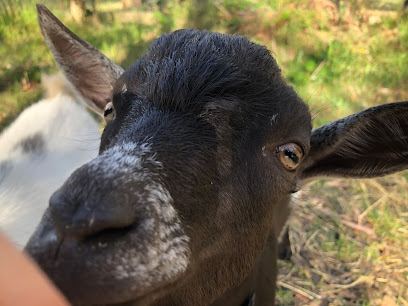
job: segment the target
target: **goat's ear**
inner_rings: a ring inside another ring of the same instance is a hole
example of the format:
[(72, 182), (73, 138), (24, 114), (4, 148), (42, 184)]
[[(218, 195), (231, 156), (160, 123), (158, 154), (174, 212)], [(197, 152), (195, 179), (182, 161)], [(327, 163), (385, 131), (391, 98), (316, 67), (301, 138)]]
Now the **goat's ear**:
[(98, 113), (102, 114), (105, 106), (111, 97), (111, 92), (117, 78), (123, 73), (123, 69), (114, 63), (89, 43), (79, 38), (67, 28), (43, 5), (37, 4), (38, 19), (42, 33), (48, 46), (51, 51), (58, 66), (70, 82), (79, 93), (88, 105)]
[(376, 177), (400, 171), (408, 168), (408, 102), (386, 104), (370, 108), (355, 114), (322, 126), (312, 131), (311, 140), (311, 149), (301, 166), (299, 175), (302, 180), (318, 176), (359, 177)]

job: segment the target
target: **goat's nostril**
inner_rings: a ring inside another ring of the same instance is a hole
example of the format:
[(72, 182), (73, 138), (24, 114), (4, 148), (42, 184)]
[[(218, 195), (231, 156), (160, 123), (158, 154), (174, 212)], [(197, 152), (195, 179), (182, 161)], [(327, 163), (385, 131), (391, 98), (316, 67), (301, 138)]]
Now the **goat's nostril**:
[(134, 218), (130, 218), (129, 215), (125, 216), (120, 214), (108, 213), (102, 209), (96, 210), (89, 214), (89, 213), (80, 207), (77, 212), (73, 217), (71, 225), (65, 228), (66, 235), (79, 239), (85, 239), (93, 237), (108, 237), (112, 236), (116, 237), (127, 233), (136, 224)]
[(120, 237), (124, 236), (136, 228), (136, 224), (134, 225), (130, 225), (125, 227), (113, 228), (114, 227), (104, 229), (97, 232), (92, 233), (94, 234), (84, 236), (83, 238), (88, 241), (97, 241), (97, 243), (98, 247), (103, 248), (111, 242), (116, 240)]
[(67, 239), (82, 240), (96, 236), (100, 237), (100, 233), (116, 236), (121, 235), (127, 232), (134, 227), (137, 222), (136, 217), (131, 205), (125, 201), (121, 203), (114, 202), (93, 200), (89, 198), (81, 201), (77, 199), (73, 200), (65, 191), (60, 189), (54, 193), (50, 199), (49, 206), (51, 217), (56, 228), (58, 235), (66, 237)]

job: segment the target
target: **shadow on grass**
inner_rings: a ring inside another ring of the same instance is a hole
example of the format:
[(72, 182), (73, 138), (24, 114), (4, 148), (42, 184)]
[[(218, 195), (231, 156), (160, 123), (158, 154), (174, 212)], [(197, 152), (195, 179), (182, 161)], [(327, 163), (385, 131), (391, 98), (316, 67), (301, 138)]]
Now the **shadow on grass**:
[(54, 70), (52, 65), (50, 65), (45, 67), (41, 66), (32, 66), (28, 68), (24, 66), (19, 66), (8, 69), (4, 69), (0, 73), (0, 93), (4, 92), (12, 86), (17, 82), (21, 82), (24, 78), (29, 81), (33, 81), (39, 83), (41, 79), (41, 75), (44, 73), (48, 73)]

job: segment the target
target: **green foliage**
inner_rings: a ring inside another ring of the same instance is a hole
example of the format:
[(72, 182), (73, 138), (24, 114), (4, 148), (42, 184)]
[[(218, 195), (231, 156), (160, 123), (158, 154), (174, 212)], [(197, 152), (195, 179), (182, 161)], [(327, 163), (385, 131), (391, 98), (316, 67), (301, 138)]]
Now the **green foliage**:
[(1, 116), (0, 125), (0, 131), (4, 128), (14, 120), (20, 112), (30, 105), (34, 101), (38, 101), (41, 96), (41, 91), (38, 87), (33, 91), (22, 91), (20, 82), (17, 81), (10, 85), (9, 84), (7, 91), (0, 91), (0, 114), (7, 114), (7, 116)]
[(278, 290), (277, 293), (278, 298), (282, 299), (284, 301), (291, 301), (293, 298), (293, 293), (291, 291), (287, 290), (286, 290), (280, 289), (282, 290)]
[(216, 14), (217, 16), (217, 9), (213, 1), (205, 0), (192, 0), (189, 6), (188, 15), (188, 25), (193, 28), (211, 30), (217, 21)]
[[(323, 123), (339, 116), (368, 106), (366, 100), (370, 99), (375, 103), (380, 103), (380, 97), (374, 92), (379, 88), (388, 88), (395, 89), (395, 100), (402, 99), (408, 80), (408, 69), (404, 69), (408, 60), (408, 18), (399, 18), (390, 14), (381, 18), (376, 23), (370, 24), (363, 17), (351, 20), (350, 13), (358, 13), (362, 3), (350, 5), (343, 1), (339, 1), (338, 20), (329, 14), (329, 10), (317, 10), (310, 1), (232, 0), (205, 1), (191, 0), (169, 0), (162, 10), (155, 10), (150, 17), (151, 22), (123, 22), (116, 9), (110, 12), (109, 7), (118, 7), (111, 1), (103, 1), (98, 12), (101, 23), (92, 18), (86, 19), (82, 25), (70, 21), (68, 12), (60, 10), (53, 1), (47, 1), (53, 11), (77, 33), (92, 43), (123, 66), (127, 67), (145, 52), (154, 35), (174, 30), (180, 27), (213, 28), (219, 31), (244, 34), (256, 42), (267, 44), (271, 39), (278, 48), (274, 50), (286, 77), (319, 113), (317, 123)], [(39, 82), (41, 73), (56, 71), (51, 56), (44, 43), (37, 25), (34, 1), (30, 0), (11, 1), (3, 0), (0, 4), (0, 56), (2, 60), (0, 74), (0, 90), (4, 91), (15, 82), (20, 82), (27, 77), (31, 82)], [(388, 102), (394, 98), (386, 96), (383, 102)], [(267, 33), (268, 38), (259, 38), (263, 32)], [(352, 32), (357, 23), (360, 31)], [(322, 105), (326, 108), (323, 113), (320, 109)], [(367, 6), (374, 7), (371, 1)], [(369, 92), (363, 93), (363, 89)]]
[(0, 131), (8, 124), (26, 107), (39, 98), (41, 92), (38, 87), (25, 91), (22, 90), (23, 85), (35, 84), (40, 83), (41, 73), (55, 70), (52, 64), (52, 58), (43, 41), (39, 28), (38, 28), (34, 1), (18, 1), (14, 2), (8, 1), (1, 1), (0, 6), (0, 49)]
[(173, 29), (174, 22), (173, 24), (173, 20), (171, 17), (160, 11), (156, 11), (154, 14), (154, 16), (157, 20), (159, 23), (160, 27), (160, 31), (164, 33), (171, 31), (172, 27)]
[[(0, 11), (0, 94), (2, 98), (0, 104), (0, 131), (27, 106), (38, 100), (40, 92), (38, 85), (42, 74), (55, 72), (56, 68), (52, 56), (43, 39), (38, 25), (34, 1), (13, 2), (13, 10)], [(150, 33), (159, 31), (162, 24), (126, 23), (115, 20), (103, 25), (96, 19), (87, 19), (81, 24), (76, 23), (71, 20), (67, 11), (62, 11), (51, 4), (50, 9), (71, 29), (80, 36), (94, 45), (108, 56), (124, 67), (129, 67), (134, 61), (145, 53), (153, 38)], [(25, 87), (29, 88), (26, 93), (23, 84), (33, 84)], [(19, 12), (14, 15), (10, 15), (10, 11)]]

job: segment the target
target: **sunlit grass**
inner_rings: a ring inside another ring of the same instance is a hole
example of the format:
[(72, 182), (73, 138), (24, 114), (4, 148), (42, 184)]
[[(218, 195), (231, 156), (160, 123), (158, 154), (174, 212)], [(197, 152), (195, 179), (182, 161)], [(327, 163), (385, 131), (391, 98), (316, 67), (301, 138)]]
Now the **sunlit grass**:
[[(292, 259), (296, 264), (298, 271), (291, 274), (291, 278), (284, 283), (296, 285), (306, 275), (308, 284), (299, 288), (315, 287), (314, 292), (335, 305), (354, 305), (359, 304), (380, 305), (385, 295), (402, 304), (407, 300), (408, 244), (407, 181), (403, 175), (397, 174), (374, 180), (361, 180), (357, 181), (348, 179), (326, 180), (317, 181), (307, 186), (301, 195), (301, 199), (295, 209), (291, 224), (292, 231), (290, 235), (294, 254)], [(293, 293), (291, 300), (285, 292), (285, 304), (309, 304), (308, 299)], [(280, 278), (284, 279), (285, 275), (294, 268), (285, 262), (280, 262), (281, 271)]]
[[(169, 0), (167, 7), (160, 11), (155, 7), (132, 7), (123, 11), (120, 1), (99, 1), (99, 18), (89, 18), (79, 24), (71, 20), (66, 5), (51, 1), (44, 1), (59, 18), (81, 37), (89, 41), (124, 68), (145, 53), (151, 41), (161, 33), (187, 27), (201, 27), (225, 33), (243, 34), (255, 42), (263, 44), (273, 51), (284, 75), (309, 105), (317, 126), (374, 105), (408, 99), (408, 18), (400, 10), (403, 1), (338, 1), (339, 7), (334, 2), (319, 0), (308, 1), (304, 0), (222, 0), (210, 1), (205, 9), (192, 7), (194, 0)], [(408, 305), (408, 173), (373, 180), (322, 180), (314, 182), (305, 188), (295, 208), (290, 224), (293, 256), (291, 262), (280, 262), (279, 287), (277, 302), (283, 305), (309, 305), (313, 300), (326, 301), (332, 305), (389, 305)], [(0, 11), (0, 131), (26, 107), (39, 99), (41, 92), (38, 85), (42, 73), (56, 71), (52, 57), (44, 42), (37, 24), (34, 1), (14, 1), (16, 10)]]

